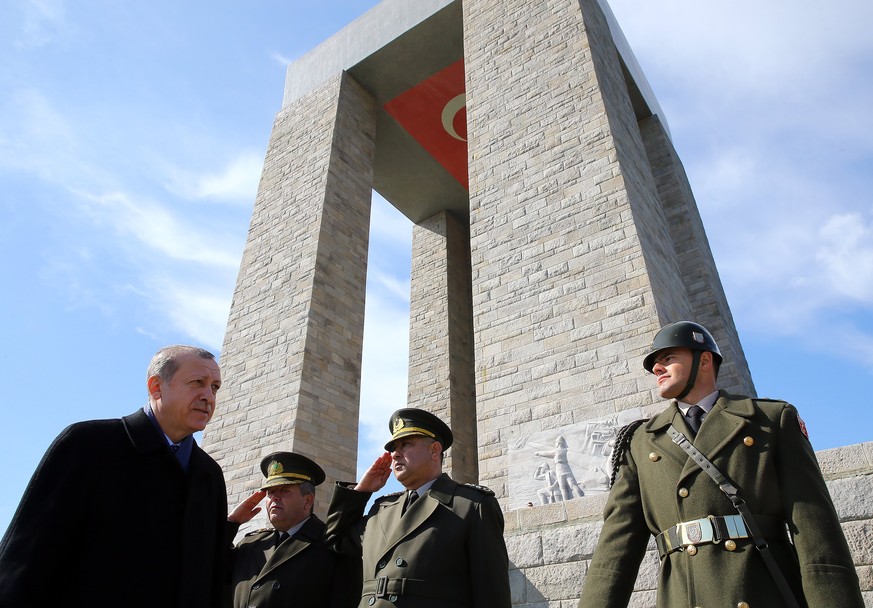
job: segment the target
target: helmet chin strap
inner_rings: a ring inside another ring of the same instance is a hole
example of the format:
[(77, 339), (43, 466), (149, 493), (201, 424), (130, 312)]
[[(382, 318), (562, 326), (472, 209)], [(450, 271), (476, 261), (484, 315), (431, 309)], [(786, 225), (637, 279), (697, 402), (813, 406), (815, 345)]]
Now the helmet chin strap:
[(693, 389), (698, 372), (701, 353), (701, 351), (694, 349), (691, 369), (689, 377), (685, 387), (680, 394), (675, 397), (676, 401), (681, 401)]

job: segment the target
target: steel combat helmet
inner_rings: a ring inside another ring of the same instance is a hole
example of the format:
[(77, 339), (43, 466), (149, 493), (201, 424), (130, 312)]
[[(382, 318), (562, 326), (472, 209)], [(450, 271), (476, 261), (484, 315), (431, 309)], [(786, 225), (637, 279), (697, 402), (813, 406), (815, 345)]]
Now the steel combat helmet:
[(685, 388), (676, 398), (681, 400), (691, 391), (696, 380), (701, 352), (711, 352), (717, 370), (723, 359), (717, 344), (708, 330), (700, 324), (688, 321), (679, 321), (665, 326), (655, 335), (649, 354), (644, 358), (643, 366), (647, 371), (652, 372), (656, 357), (660, 351), (669, 348), (687, 348), (693, 350), (693, 359), (691, 372)]

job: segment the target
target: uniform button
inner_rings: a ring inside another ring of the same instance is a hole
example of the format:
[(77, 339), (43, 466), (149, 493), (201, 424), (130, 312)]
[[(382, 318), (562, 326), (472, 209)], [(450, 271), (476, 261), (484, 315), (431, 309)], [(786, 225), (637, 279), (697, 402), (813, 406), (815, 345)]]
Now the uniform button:
[(649, 459), (653, 462), (658, 462), (656, 461), (660, 460), (660, 455), (652, 451), (649, 455)]
[(255, 584), (251, 587), (255, 590), (259, 589), (261, 587), (261, 583), (257, 583)]
[(692, 545), (691, 545), (687, 547), (687, 553), (692, 556), (696, 555), (698, 550), (696, 546)]
[(734, 540), (727, 540), (724, 545), (726, 550), (729, 551), (733, 551), (735, 550), (737, 546)]
[(399, 567), (402, 567), (406, 565), (406, 563), (404, 559), (402, 558), (398, 558), (395, 560), (395, 564)]
[(745, 445), (750, 447), (754, 445), (755, 442), (753, 437), (749, 436), (748, 436), (744, 438), (743, 442)]
[(378, 569), (382, 569), (386, 567), (387, 565), (387, 560), (382, 560), (378, 562), (377, 567)]
[(393, 603), (397, 601), (398, 597), (396, 594), (393, 594), (388, 597), (389, 601)]
[(278, 588), (279, 590), (281, 586), (279, 582), (277, 581), (272, 584), (272, 589), (277, 590)]
[(371, 596), (368, 601), (368, 605), (372, 606), (373, 605), (374, 605), (376, 600), (375, 597), (373, 597)]
[(688, 489), (683, 487), (678, 489), (678, 495), (683, 498), (684, 498), (688, 497), (689, 493)]
[(737, 608), (750, 608), (749, 604), (745, 602), (740, 602), (737, 604)]

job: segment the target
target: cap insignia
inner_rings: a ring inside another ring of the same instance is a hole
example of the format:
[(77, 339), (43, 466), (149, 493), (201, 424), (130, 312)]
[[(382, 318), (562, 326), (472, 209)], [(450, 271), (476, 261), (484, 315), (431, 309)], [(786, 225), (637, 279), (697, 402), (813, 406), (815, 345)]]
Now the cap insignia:
[(393, 433), (395, 433), (399, 432), (405, 425), (405, 421), (401, 418), (399, 417), (395, 419), (393, 427)]
[(282, 465), (279, 461), (275, 460), (270, 463), (268, 470), (268, 476), (275, 476), (281, 474), (284, 470)]
[(704, 343), (704, 337), (702, 333), (696, 332), (692, 332), (692, 337), (695, 342), (702, 344)]

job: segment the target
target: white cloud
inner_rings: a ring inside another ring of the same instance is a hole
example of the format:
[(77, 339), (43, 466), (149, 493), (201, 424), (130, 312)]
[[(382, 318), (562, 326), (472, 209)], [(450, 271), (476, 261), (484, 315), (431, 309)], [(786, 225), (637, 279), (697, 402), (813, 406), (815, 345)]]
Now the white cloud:
[(252, 151), (243, 151), (220, 172), (200, 175), (181, 170), (172, 171), (171, 181), (167, 186), (168, 190), (189, 199), (201, 199), (249, 205), (254, 201), (263, 165), (263, 155)]
[(815, 259), (819, 263), (822, 276), (836, 294), (873, 307), (873, 237), (873, 229), (870, 222), (859, 214), (849, 214), (832, 216), (818, 231), (819, 245), (815, 251)]
[(145, 279), (145, 288), (140, 294), (148, 299), (152, 308), (170, 321), (174, 330), (182, 333), (196, 342), (216, 351), (222, 346), (230, 305), (230, 300), (227, 285), (208, 284), (203, 280), (190, 280), (168, 275), (150, 276)]
[(274, 52), (271, 54), (271, 58), (282, 66), (286, 67), (292, 63), (295, 59), (290, 58), (278, 52)]
[(176, 216), (164, 206), (150, 201), (137, 199), (123, 192), (112, 192), (96, 195), (79, 192), (80, 197), (84, 203), (83, 208), (91, 213), (96, 222), (108, 224), (122, 237), (133, 237), (142, 245), (176, 261), (195, 262), (202, 265), (236, 270), (239, 265), (239, 251), (231, 248), (227, 244), (236, 241), (218, 233), (215, 227), (197, 224), (197, 213), (186, 216)]

